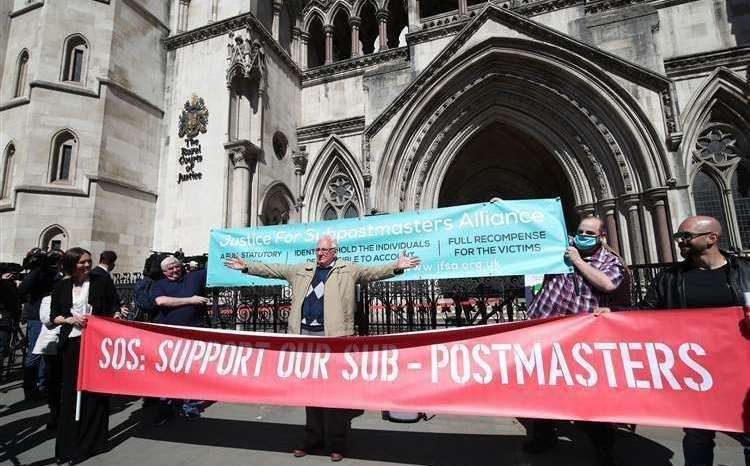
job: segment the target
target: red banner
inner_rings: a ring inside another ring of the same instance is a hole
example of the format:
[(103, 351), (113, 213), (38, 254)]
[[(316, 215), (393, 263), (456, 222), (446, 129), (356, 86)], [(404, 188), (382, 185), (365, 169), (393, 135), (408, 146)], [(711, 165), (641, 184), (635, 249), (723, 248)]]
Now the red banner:
[(632, 311), (595, 316), (589, 315), (416, 333), (367, 337), (326, 338), (171, 327), (91, 317), (84, 333), (78, 384), (80, 390), (105, 393), (297, 406), (315, 406), (383, 410), (602, 421), (747, 432), (750, 403), (750, 342), (742, 333), (742, 307), (716, 309), (669, 311)]

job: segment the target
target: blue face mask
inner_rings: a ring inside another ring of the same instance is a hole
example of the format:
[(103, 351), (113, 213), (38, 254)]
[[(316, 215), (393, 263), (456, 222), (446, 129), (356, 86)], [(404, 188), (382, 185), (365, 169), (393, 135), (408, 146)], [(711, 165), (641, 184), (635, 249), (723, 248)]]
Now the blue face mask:
[(574, 237), (573, 243), (574, 242), (575, 247), (581, 251), (589, 251), (594, 248), (598, 245), (598, 237), (594, 236), (581, 235), (579, 234)]

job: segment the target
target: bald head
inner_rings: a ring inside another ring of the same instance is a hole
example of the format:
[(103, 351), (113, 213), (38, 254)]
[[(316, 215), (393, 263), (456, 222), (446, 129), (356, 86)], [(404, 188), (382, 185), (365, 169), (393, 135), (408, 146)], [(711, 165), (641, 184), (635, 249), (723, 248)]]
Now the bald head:
[(721, 255), (719, 248), (719, 241), (722, 231), (721, 225), (715, 218), (708, 216), (692, 216), (687, 218), (681, 223), (675, 236), (681, 254), (684, 258), (696, 263), (710, 263)]
[(722, 228), (717, 219), (709, 216), (692, 216), (685, 219), (680, 225), (678, 231), (687, 231), (695, 233), (708, 233), (712, 232), (717, 234), (719, 237), (722, 233)]

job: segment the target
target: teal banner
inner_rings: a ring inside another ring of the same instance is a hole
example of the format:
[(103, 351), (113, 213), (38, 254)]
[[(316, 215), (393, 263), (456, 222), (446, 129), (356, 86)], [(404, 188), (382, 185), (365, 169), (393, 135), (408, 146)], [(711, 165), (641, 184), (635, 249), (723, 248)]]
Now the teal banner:
[(283, 281), (248, 276), (224, 266), (223, 261), (230, 257), (267, 263), (294, 264), (306, 261), (314, 262), (316, 241), (323, 235), (330, 235), (338, 241), (339, 250), (338, 259), (366, 265), (373, 265), (394, 262), (403, 251), (421, 258), (421, 265), (390, 280), (407, 280), (558, 273), (569, 273), (570, 269), (562, 259), (568, 242), (560, 199), (534, 199), (496, 202), (304, 224), (293, 224), (241, 229), (215, 229), (211, 231), (208, 267), (208, 287), (283, 284)]

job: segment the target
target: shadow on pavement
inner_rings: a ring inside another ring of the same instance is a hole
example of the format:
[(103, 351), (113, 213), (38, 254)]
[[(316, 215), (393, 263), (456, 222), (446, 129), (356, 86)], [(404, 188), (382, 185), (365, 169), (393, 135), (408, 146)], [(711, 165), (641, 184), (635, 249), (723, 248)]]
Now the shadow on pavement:
[(20, 454), (34, 448), (43, 443), (55, 437), (55, 432), (43, 429), (48, 419), (47, 413), (35, 416), (17, 420), (0, 426), (0, 452), (0, 464), (7, 462), (11, 464), (18, 465), (22, 464), (17, 457)]
[[(462, 434), (379, 430), (356, 428), (352, 430), (347, 457), (367, 461), (437, 466), (511, 466), (583, 466), (594, 465), (594, 451), (584, 433), (570, 425), (564, 425), (559, 428), (561, 440), (555, 449), (537, 456), (527, 456), (520, 448), (526, 437), (515, 435)], [(177, 417), (162, 427), (152, 427), (152, 409), (134, 411), (129, 418), (111, 429), (109, 451), (131, 437), (167, 442), (239, 449), (286, 453), (299, 446), (303, 435), (303, 425), (205, 418), (190, 421)], [(672, 451), (648, 439), (628, 431), (619, 430), (616, 449), (618, 458), (623, 466), (671, 466)]]

